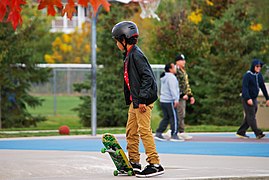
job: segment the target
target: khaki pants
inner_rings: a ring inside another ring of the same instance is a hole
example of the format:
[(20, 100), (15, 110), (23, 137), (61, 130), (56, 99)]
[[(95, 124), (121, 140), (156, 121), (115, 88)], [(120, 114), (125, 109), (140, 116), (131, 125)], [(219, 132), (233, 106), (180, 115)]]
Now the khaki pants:
[(178, 104), (177, 108), (179, 123), (179, 130), (177, 130), (181, 133), (183, 133), (185, 129), (185, 125), (184, 120), (186, 112), (186, 100), (180, 99), (179, 102), (179, 106)]
[(129, 157), (129, 161), (138, 163), (140, 162), (139, 145), (139, 135), (142, 140), (147, 157), (146, 161), (149, 163), (154, 164), (159, 164), (159, 158), (158, 154), (156, 150), (156, 147), (150, 124), (151, 120), (151, 112), (153, 108), (153, 104), (148, 105), (146, 108), (146, 112), (142, 113), (139, 112), (139, 108), (135, 109), (133, 107), (133, 103), (131, 103), (128, 113), (128, 119), (126, 127), (126, 132), (127, 148)]

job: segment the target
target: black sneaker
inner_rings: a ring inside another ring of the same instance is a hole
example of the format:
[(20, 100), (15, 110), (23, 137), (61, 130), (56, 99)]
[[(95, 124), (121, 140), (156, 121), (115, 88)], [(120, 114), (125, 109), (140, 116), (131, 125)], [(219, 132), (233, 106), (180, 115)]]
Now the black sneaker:
[(249, 139), (249, 135), (248, 137), (245, 133), (244, 135), (237, 133), (236, 136), (243, 139)]
[(162, 133), (159, 133), (157, 132), (154, 138), (157, 140), (162, 141), (166, 141), (166, 140), (162, 135)]
[(174, 136), (173, 134), (170, 140), (171, 141), (178, 142), (182, 142), (185, 140), (181, 138), (176, 134)]
[(159, 175), (164, 174), (164, 168), (159, 164), (150, 164), (146, 166), (144, 170), (136, 174), (136, 177), (142, 178), (147, 177), (151, 177)]
[(131, 162), (130, 163), (131, 165), (135, 174), (139, 173), (140, 171), (141, 173), (141, 168), (142, 170), (141, 165), (142, 164)]
[(261, 134), (257, 136), (256, 135), (256, 139), (261, 139), (266, 136), (264, 135), (266, 134), (261, 133), (263, 134)]

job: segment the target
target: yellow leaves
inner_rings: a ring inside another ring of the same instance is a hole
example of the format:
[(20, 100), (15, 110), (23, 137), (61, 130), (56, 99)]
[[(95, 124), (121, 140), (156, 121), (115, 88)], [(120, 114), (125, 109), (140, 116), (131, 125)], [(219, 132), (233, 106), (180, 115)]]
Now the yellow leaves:
[(213, 6), (215, 4), (210, 0), (206, 0), (206, 4), (209, 6)]
[(60, 46), (62, 42), (60, 37), (57, 37), (53, 43), (52, 44), (53, 48), (54, 47)]
[(73, 51), (72, 50), (72, 46), (67, 44), (61, 44), (60, 46), (60, 50), (65, 53)]
[(197, 24), (202, 21), (202, 10), (201, 9), (197, 9), (196, 11), (191, 12), (191, 13), (188, 17), (189, 20), (195, 24)]
[(254, 23), (256, 24), (252, 23), (250, 27), (251, 30), (257, 32), (261, 31), (263, 27), (262, 28), (262, 24), (258, 23)]
[(46, 62), (50, 64), (56, 63), (55, 62), (52, 56), (48, 54), (45, 54), (45, 58), (44, 56)]
[(267, 45), (266, 45), (261, 48), (261, 52), (262, 54), (266, 54), (268, 52), (269, 48), (269, 46)]
[(82, 25), (82, 29), (76, 29), (74, 33), (68, 34), (63, 34), (57, 37), (52, 44), (52, 49), (53, 53), (51, 55), (47, 54), (46, 54), (44, 58), (47, 63), (88, 63), (91, 50), (90, 41), (90, 28), (91, 30), (89, 23), (85, 24)]
[(63, 34), (62, 36), (63, 42), (68, 43), (72, 42), (71, 41), (71, 38), (69, 34)]
[(56, 52), (55, 51), (52, 55), (46, 54), (45, 54), (44, 58), (47, 63), (52, 64), (56, 63), (57, 62), (62, 61), (62, 59), (63, 59), (61, 55)]
[(81, 63), (81, 58), (79, 57), (75, 57), (74, 59), (74, 63)]
[(87, 43), (84, 47), (84, 49), (87, 53), (90, 52), (90, 45), (88, 44)]

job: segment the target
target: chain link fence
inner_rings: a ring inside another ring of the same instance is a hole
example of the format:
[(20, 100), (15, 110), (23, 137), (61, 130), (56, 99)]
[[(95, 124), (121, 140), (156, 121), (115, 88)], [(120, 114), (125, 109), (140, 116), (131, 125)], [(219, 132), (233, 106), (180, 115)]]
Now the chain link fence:
[[(73, 85), (77, 83), (81, 83), (85, 82), (87, 78), (91, 75), (91, 65), (89, 64), (41, 64), (38, 66), (43, 67), (47, 67), (52, 68), (51, 76), (50, 80), (46, 83), (42, 84), (33, 84), (31, 90), (31, 94), (38, 95), (68, 95), (72, 96), (73, 95), (77, 95), (75, 91), (74, 90)], [(160, 86), (160, 80), (159, 78), (162, 71), (163, 71), (164, 65), (152, 65), (152, 68), (155, 75), (157, 82), (159, 88)], [(97, 67), (102, 69), (102, 66)]]

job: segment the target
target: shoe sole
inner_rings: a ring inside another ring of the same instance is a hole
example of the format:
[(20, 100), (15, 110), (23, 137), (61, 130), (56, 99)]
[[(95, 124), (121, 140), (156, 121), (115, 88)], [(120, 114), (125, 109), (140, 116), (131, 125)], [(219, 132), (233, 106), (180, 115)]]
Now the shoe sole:
[(160, 172), (154, 173), (146, 175), (143, 175), (137, 174), (136, 177), (141, 178), (147, 178), (157, 176), (164, 174), (164, 171), (162, 171)]
[(135, 168), (133, 168), (133, 171), (136, 172), (141, 172), (141, 169)]
[(167, 141), (167, 139), (163, 139), (155, 136), (154, 138), (159, 141)]
[(184, 142), (186, 140), (180, 139), (170, 139), (170, 141), (175, 142)]
[(261, 139), (265, 137), (265, 135), (261, 136), (255, 138), (257, 139)]
[(179, 137), (185, 140), (189, 140), (193, 138), (192, 136), (184, 137), (179, 135)]
[(237, 137), (244, 139), (249, 139), (249, 137), (241, 136), (243, 135), (236, 134)]

